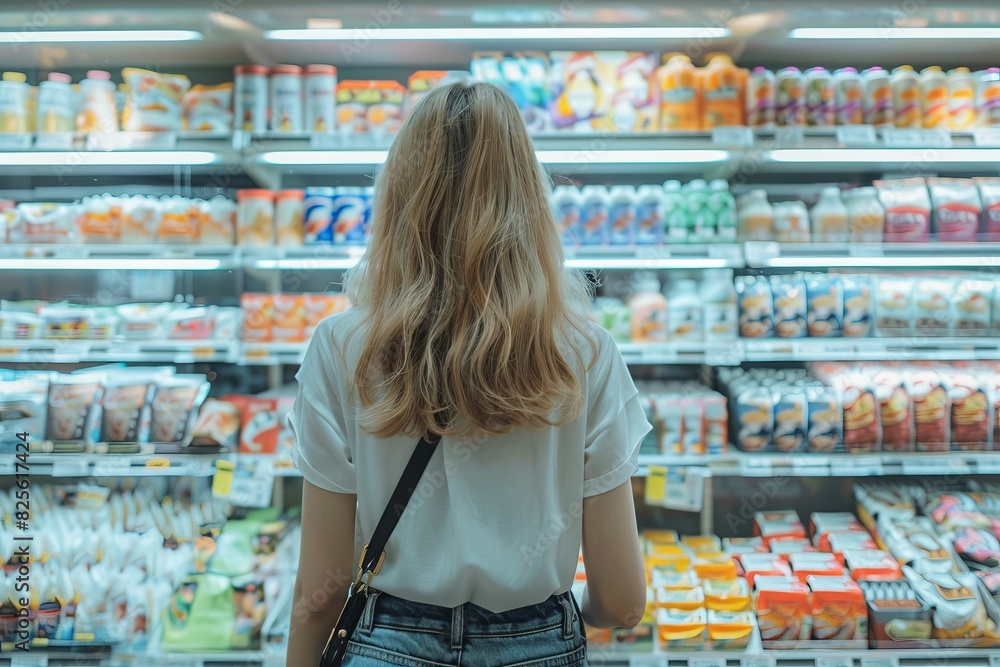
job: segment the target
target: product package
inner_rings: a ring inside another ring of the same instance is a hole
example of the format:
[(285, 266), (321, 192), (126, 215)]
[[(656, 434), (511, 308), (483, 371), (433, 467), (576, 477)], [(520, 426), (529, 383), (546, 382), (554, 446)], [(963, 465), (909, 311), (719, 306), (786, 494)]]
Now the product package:
[(843, 336), (848, 337), (866, 337), (870, 335), (873, 319), (873, 304), (870, 284), (864, 277), (856, 276), (843, 276), (840, 281), (843, 291), (844, 316), (843, 321)]
[(976, 178), (975, 181), (979, 189), (984, 216), (983, 225), (987, 241), (995, 241), (1000, 240), (1000, 178)]
[(192, 131), (212, 133), (224, 133), (231, 132), (233, 128), (233, 115), (232, 111), (233, 93), (233, 83), (225, 83), (213, 86), (196, 85), (191, 87), (183, 96), (182, 102), (183, 112), (183, 129)]
[(98, 415), (97, 404), (100, 398), (100, 376), (93, 374), (72, 375), (62, 374), (52, 374), (49, 385), (46, 438), (53, 441), (98, 441), (99, 437), (95, 421)]
[(874, 388), (879, 407), (881, 425), (882, 449), (890, 452), (914, 451), (914, 431), (912, 403), (904, 384), (903, 377), (897, 370), (889, 368), (876, 372), (874, 376)]
[(16, 451), (18, 443), (24, 443), (25, 439), (19, 438), (17, 434), (24, 434), (28, 442), (39, 440), (45, 437), (48, 404), (49, 374), (45, 373), (0, 370), (0, 453), (12, 454)]
[(878, 181), (874, 182), (881, 202), (885, 208), (885, 241), (892, 243), (915, 242), (928, 243), (931, 226), (931, 203), (924, 178)]
[(128, 89), (128, 96), (123, 115), (122, 127), (125, 131), (143, 132), (178, 131), (182, 129), (182, 101), (191, 84), (186, 76), (165, 74), (134, 68), (125, 68), (121, 74)]
[(815, 274), (808, 277), (806, 281), (807, 305), (807, 323), (809, 337), (837, 337), (843, 335), (843, 324), (844, 310), (843, 295), (840, 281), (837, 277), (826, 274)]
[(906, 389), (913, 403), (915, 444), (917, 451), (947, 451), (950, 447), (950, 408), (947, 388), (942, 377), (934, 370), (913, 370), (905, 375)]
[(938, 241), (947, 242), (976, 242), (979, 236), (982, 213), (982, 204), (976, 182), (971, 179), (937, 178), (929, 178), (927, 182), (933, 207), (932, 227)]
[(764, 338), (774, 336), (775, 327), (775, 310), (769, 282), (766, 278), (751, 276), (739, 276), (736, 283), (740, 316), (740, 336), (747, 338)]
[(185, 445), (189, 443), (192, 428), (197, 418), (198, 410), (205, 399), (209, 390), (209, 384), (205, 376), (196, 374), (186, 375), (178, 375), (162, 378), (157, 381), (152, 404), (152, 413), (150, 441), (156, 443), (177, 443)]
[(143, 443), (148, 442), (151, 417), (152, 399), (157, 380), (173, 373), (173, 368), (169, 367), (165, 369), (123, 369), (104, 373), (101, 382), (102, 391), (99, 406), (101, 413), (100, 441), (111, 443)]
[(806, 318), (807, 310), (806, 287), (801, 276), (772, 275), (770, 281), (774, 310), (774, 330), (777, 336), (784, 338), (792, 338), (805, 337), (807, 333), (807, 325)]
[(343, 81), (338, 83), (336, 88), (337, 106), (337, 132), (346, 140), (368, 139), (377, 143), (388, 139), (398, 130), (402, 123), (406, 93), (406, 89), (396, 81)]
[(501, 52), (485, 52), (473, 54), (470, 68), (473, 79), (491, 83), (505, 89), (518, 106), (527, 127), (531, 132), (548, 130), (552, 128), (549, 104), (549, 66), (548, 57), (542, 53), (519, 53), (505, 57)]
[(236, 449), (240, 431), (240, 414), (238, 406), (227, 400), (220, 400), (208, 398), (203, 404), (191, 432), (192, 438), (190, 446), (194, 447), (210, 445), (218, 446), (226, 450)]
[(880, 336), (890, 337), (904, 335), (913, 332), (915, 312), (913, 301), (914, 282), (907, 278), (890, 278), (882, 276), (876, 281), (876, 294), (875, 327)]

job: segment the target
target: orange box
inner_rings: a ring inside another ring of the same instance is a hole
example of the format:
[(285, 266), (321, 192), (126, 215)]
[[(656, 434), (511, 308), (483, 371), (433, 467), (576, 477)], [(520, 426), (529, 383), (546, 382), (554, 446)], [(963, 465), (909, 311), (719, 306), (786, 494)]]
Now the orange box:
[(759, 512), (755, 514), (754, 523), (754, 534), (762, 537), (768, 546), (772, 540), (789, 539), (803, 539), (807, 538), (806, 530), (799, 519), (797, 513), (793, 511), (779, 511), (775, 512)]
[(658, 636), (664, 649), (695, 649), (704, 648), (707, 638), (706, 632), (707, 616), (705, 609), (701, 608), (688, 611), (674, 609), (662, 608), (657, 610), (656, 620)]
[(823, 513), (817, 512), (810, 515), (810, 532), (812, 536), (812, 543), (822, 551), (829, 551), (828, 540), (828, 534), (835, 531), (865, 531), (863, 527), (853, 514), (846, 512), (839, 512)]
[(761, 636), (763, 641), (785, 641), (810, 639), (811, 633), (811, 612), (808, 586), (792, 577), (761, 576), (756, 578), (754, 596)]
[(794, 576), (805, 584), (808, 576), (844, 576), (845, 572), (841, 563), (834, 554), (814, 552), (812, 553), (796, 553), (789, 555), (790, 563)]
[(878, 548), (875, 541), (867, 531), (834, 531), (826, 535), (826, 544), (828, 547), (827, 551), (834, 553), (839, 558), (843, 561), (843, 552), (846, 550), (877, 550)]
[(350, 301), (346, 295), (340, 294), (306, 294), (302, 295), (304, 311), (304, 339), (310, 339), (319, 323), (326, 318), (345, 311), (351, 307)]
[(902, 579), (902, 574), (899, 564), (888, 552), (880, 550), (844, 550), (843, 555), (845, 563), (849, 570), (851, 578), (857, 581), (865, 580), (888, 581)]
[(719, 551), (714, 552), (704, 552), (697, 554), (693, 564), (694, 570), (701, 579), (715, 579), (730, 580), (738, 576), (736, 565), (732, 555)]
[(748, 583), (753, 586), (757, 577), (764, 576), (785, 576), (790, 577), (792, 573), (789, 565), (778, 556), (773, 554), (755, 554), (740, 554), (739, 559), (742, 565)]
[(702, 582), (702, 586), (706, 608), (710, 610), (738, 612), (748, 608), (750, 604), (751, 598), (749, 586), (744, 578), (739, 577), (729, 580), (706, 580)]
[(239, 454), (277, 454), (280, 431), (280, 413), (278, 399), (270, 399), (240, 395), (223, 397), (224, 400), (237, 406), (240, 412), (241, 424), (239, 443)]
[(811, 592), (812, 638), (818, 640), (867, 640), (867, 625), (868, 621), (867, 606), (863, 591), (855, 581), (845, 576), (819, 576), (811, 575), (805, 578)]
[(304, 340), (304, 330), (305, 318), (303, 302), (303, 297), (299, 295), (276, 294), (272, 296), (271, 323), (271, 339), (275, 341), (296, 342)]
[(243, 318), (241, 334), (242, 341), (267, 342), (272, 340), (272, 315), (273, 305), (272, 296), (268, 294), (244, 293), (241, 297), (241, 306)]

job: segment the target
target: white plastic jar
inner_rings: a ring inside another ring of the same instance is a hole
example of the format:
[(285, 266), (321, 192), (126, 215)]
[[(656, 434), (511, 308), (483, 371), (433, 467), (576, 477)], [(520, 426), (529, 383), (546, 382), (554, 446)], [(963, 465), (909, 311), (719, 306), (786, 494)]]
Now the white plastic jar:
[(337, 68), (331, 65), (314, 64), (306, 66), (304, 71), (305, 103), (305, 117), (304, 130), (319, 134), (333, 134), (336, 125), (335, 106), (335, 91), (337, 83)]
[(234, 130), (258, 133), (267, 131), (268, 93), (268, 68), (260, 65), (240, 65), (235, 68), (234, 123)]
[(270, 129), (275, 132), (284, 132), (291, 133), (303, 131), (303, 85), (302, 68), (295, 65), (278, 65), (270, 69)]

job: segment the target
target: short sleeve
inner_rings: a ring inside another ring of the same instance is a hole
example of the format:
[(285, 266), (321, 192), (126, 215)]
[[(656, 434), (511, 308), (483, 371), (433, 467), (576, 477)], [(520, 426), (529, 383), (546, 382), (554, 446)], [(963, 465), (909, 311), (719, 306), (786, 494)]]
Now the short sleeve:
[(295, 436), (294, 463), (307, 481), (320, 488), (337, 493), (354, 494), (357, 488), (354, 462), (349, 443), (349, 428), (347, 422), (340, 375), (342, 369), (335, 365), (330, 327), (321, 325), (313, 336), (300, 369), (296, 375), (298, 390), (293, 408), (288, 418)]
[(587, 410), (583, 497), (591, 497), (611, 491), (627, 481), (638, 470), (638, 452), (641, 441), (652, 428), (647, 419), (640, 403), (638, 393), (624, 360), (610, 335), (602, 329), (598, 336), (600, 347), (596, 361), (588, 372), (588, 403)]

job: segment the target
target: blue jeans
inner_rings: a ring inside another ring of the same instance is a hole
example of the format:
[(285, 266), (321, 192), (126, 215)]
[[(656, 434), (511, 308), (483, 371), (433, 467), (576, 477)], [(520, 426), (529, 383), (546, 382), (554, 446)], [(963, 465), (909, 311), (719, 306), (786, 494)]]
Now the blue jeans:
[(374, 590), (369, 597), (362, 617), (346, 652), (342, 667), (374, 667), (378, 665), (396, 665), (402, 667), (452, 666), (461, 667), (587, 667), (586, 644), (579, 610), (570, 594), (555, 595), (540, 604), (495, 614), (471, 603), (452, 609), (407, 601)]

